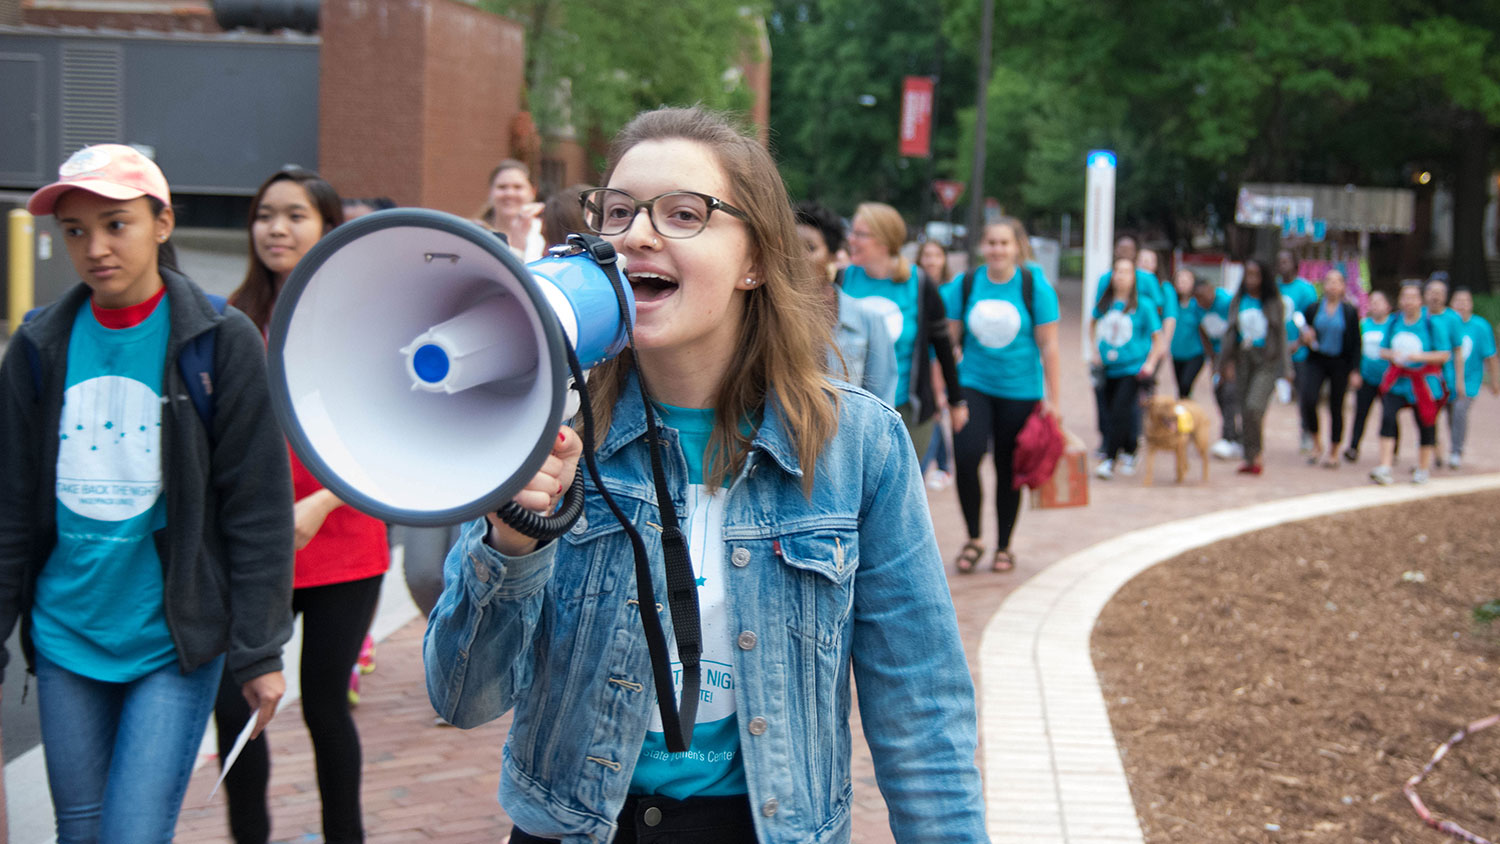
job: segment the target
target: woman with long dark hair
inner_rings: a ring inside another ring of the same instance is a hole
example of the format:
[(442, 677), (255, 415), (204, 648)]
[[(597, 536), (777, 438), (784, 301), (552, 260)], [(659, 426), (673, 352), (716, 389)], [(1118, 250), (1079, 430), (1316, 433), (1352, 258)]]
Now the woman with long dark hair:
[[(381, 583), (390, 561), (385, 524), (347, 506), (320, 484), (292, 453), (296, 562), (290, 609), (304, 617), (300, 674), (303, 717), (311, 738), (322, 806), (325, 842), (336, 844), (364, 841), (360, 796), (361, 754), (358, 734), (348, 706), (349, 679), (378, 602)], [(309, 248), (342, 221), (342, 205), (333, 187), (314, 172), (290, 167), (271, 176), (252, 199), (249, 226), (250, 254), (245, 280), (230, 299), (244, 308), (264, 333), (283, 285)], [(249, 743), (225, 780), (231, 830), (237, 844), (263, 844), (269, 839), (270, 823), (266, 802), (269, 767), (269, 745), (264, 737)], [(219, 731), (220, 760), (226, 757), (245, 718), (243, 702), (229, 689), (222, 689), (215, 710)]]
[[(666, 497), (682, 508), (701, 631), (703, 677), (689, 753), (673, 753), (659, 709), (642, 618), (656, 608), (638, 605), (631, 542), (590, 481), (582, 517), (563, 538), (539, 544), (495, 516), (470, 523), (447, 561), (445, 591), (429, 622), (424, 650), (429, 693), (440, 714), (458, 726), (475, 726), (515, 709), (501, 768), (500, 802), (515, 824), (511, 844), (589, 840), (714, 842), (849, 841), (853, 800), (850, 770), (852, 680), (859, 680), (862, 721), (897, 841), (986, 841), (978, 773), (973, 692), (913, 450), (898, 414), (871, 396), (828, 380), (825, 286), (800, 254), (792, 209), (775, 165), (762, 144), (701, 109), (662, 109), (637, 116), (614, 141), (604, 182), (584, 206), (590, 225), (625, 257), (637, 313), (632, 348), (594, 369), (589, 382), (598, 473), (629, 523), (640, 526), (646, 557), (656, 559), (666, 541), (648, 445), (647, 413), (660, 414)], [(514, 500), (523, 508), (546, 513), (573, 482), (582, 447), (577, 433), (565, 426), (546, 465)], [(668, 643), (672, 671), (683, 662)], [(667, 595), (659, 573), (655, 595)]]
[(1229, 328), (1221, 355), (1220, 370), (1224, 377), (1235, 383), (1242, 416), (1243, 463), (1238, 470), (1239, 474), (1260, 475), (1263, 471), (1263, 444), (1264, 416), (1274, 390), (1276, 379), (1285, 373), (1287, 366), (1288, 333), (1292, 330), (1284, 310), (1282, 296), (1276, 288), (1267, 265), (1258, 259), (1245, 262), (1243, 279), (1230, 304)]

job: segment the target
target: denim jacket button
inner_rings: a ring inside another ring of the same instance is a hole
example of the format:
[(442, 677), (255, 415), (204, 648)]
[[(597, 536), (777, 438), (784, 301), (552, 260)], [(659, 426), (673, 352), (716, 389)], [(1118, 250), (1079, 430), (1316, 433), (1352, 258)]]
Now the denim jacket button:
[(576, 535), (580, 535), (588, 529), (588, 521), (585, 515), (580, 515), (579, 517), (572, 527), (571, 532)]
[(757, 716), (751, 719), (747, 726), (748, 731), (753, 735), (759, 736), (765, 733), (768, 727), (768, 723), (764, 717)]
[(737, 642), (739, 648), (746, 651), (751, 650), (756, 646), (757, 640), (757, 635), (752, 631), (745, 631), (738, 635)]
[(745, 547), (736, 547), (731, 554), (731, 561), (734, 566), (739, 567), (744, 567), (748, 565), (750, 561), (750, 552)]
[(476, 578), (482, 583), (488, 583), (491, 577), (489, 569), (482, 563), (476, 559), (474, 562)]
[(776, 813), (779, 807), (779, 801), (774, 797), (765, 801), (761, 808), (761, 813), (766, 817), (771, 817)]
[(662, 820), (662, 812), (660, 808), (652, 806), (645, 809), (642, 815), (642, 819), (646, 826), (654, 827), (660, 824)]

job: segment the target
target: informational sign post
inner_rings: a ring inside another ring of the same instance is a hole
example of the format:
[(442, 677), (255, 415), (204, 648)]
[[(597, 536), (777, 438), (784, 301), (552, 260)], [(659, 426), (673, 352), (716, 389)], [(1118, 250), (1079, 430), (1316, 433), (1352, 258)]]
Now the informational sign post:
[(1112, 267), (1114, 233), (1113, 232), (1115, 189), (1117, 163), (1115, 154), (1108, 150), (1094, 150), (1088, 154), (1086, 164), (1086, 191), (1084, 248), (1082, 327), (1082, 350), (1086, 361), (1090, 355), (1089, 326), (1093, 303), (1096, 299), (1098, 279)]

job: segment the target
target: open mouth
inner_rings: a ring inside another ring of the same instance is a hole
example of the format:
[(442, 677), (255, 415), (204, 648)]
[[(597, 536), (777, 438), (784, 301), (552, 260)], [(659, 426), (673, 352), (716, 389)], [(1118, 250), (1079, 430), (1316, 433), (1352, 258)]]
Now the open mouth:
[(663, 299), (671, 295), (679, 286), (676, 281), (654, 273), (647, 272), (629, 273), (628, 278), (637, 302), (651, 302)]

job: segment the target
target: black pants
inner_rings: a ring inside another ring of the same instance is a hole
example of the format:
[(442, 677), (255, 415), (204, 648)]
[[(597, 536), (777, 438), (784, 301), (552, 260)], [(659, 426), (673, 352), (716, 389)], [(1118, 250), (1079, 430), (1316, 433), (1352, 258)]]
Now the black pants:
[(1137, 411), (1140, 382), (1133, 374), (1119, 377), (1106, 377), (1104, 386), (1106, 413), (1104, 421), (1105, 435), (1105, 456), (1112, 460), (1123, 454), (1135, 455), (1138, 438), (1134, 426), (1134, 421)]
[(1220, 375), (1213, 387), (1213, 393), (1221, 414), (1221, 439), (1231, 443), (1241, 443), (1241, 419), (1238, 401), (1238, 390), (1235, 382), (1224, 378)]
[(1018, 513), (1022, 494), (1012, 486), (1014, 452), (1016, 439), (1037, 402), (1029, 399), (1012, 399), (993, 396), (965, 387), (962, 393), (969, 410), (968, 423), (954, 435), (955, 467), (955, 482), (969, 538), (976, 539), (981, 535), (982, 488), (979, 477), (979, 466), (987, 450), (992, 450), (997, 486), (995, 493), (998, 528), (997, 548), (1008, 549)]
[[(619, 830), (613, 844), (755, 844), (756, 838), (750, 806), (747, 797), (695, 797), (682, 801), (662, 797), (631, 795), (618, 817)], [(559, 844), (559, 840), (534, 836), (517, 827), (511, 833), (510, 844)]]
[[(1310, 370), (1308, 364), (1313, 353), (1309, 352), (1308, 356), (1302, 360), (1293, 360), (1293, 393), (1300, 406), (1304, 396), (1309, 392)], [(1316, 434), (1316, 428), (1307, 428), (1307, 419), (1305, 415), (1299, 420), (1302, 434)]]
[(1204, 356), (1200, 354), (1186, 359), (1173, 358), (1173, 366), (1178, 390), (1179, 398), (1190, 398), (1194, 381), (1202, 369), (1205, 361)]
[(1423, 425), (1415, 403), (1392, 391), (1382, 396), (1382, 417), (1380, 433), (1382, 438), (1394, 439), (1398, 436), (1397, 414), (1402, 408), (1410, 407), (1419, 431), (1419, 445), (1425, 447), (1436, 446), (1436, 419), (1432, 425)]
[[(383, 576), (293, 591), (293, 612), (302, 614), (304, 622), (300, 673), (302, 713), (312, 741), (323, 812), (323, 829), (327, 844), (364, 841), (360, 795), (362, 757), (358, 734), (348, 704), (349, 679), (378, 602)], [(237, 844), (264, 844), (269, 840), (270, 824), (266, 798), (270, 769), (267, 733), (247, 744), (224, 782), (231, 834)], [(226, 670), (215, 707), (220, 761), (228, 754), (251, 709)]]
[(1330, 444), (1341, 442), (1344, 428), (1343, 405), (1351, 370), (1343, 359), (1314, 352), (1310, 352), (1304, 363), (1299, 395), (1302, 430), (1316, 437), (1320, 430), (1317, 410), (1323, 384), (1327, 382), (1329, 386)]
[(1356, 392), (1354, 411), (1348, 448), (1358, 452), (1371, 409), (1379, 398), (1379, 383), (1363, 382)]

